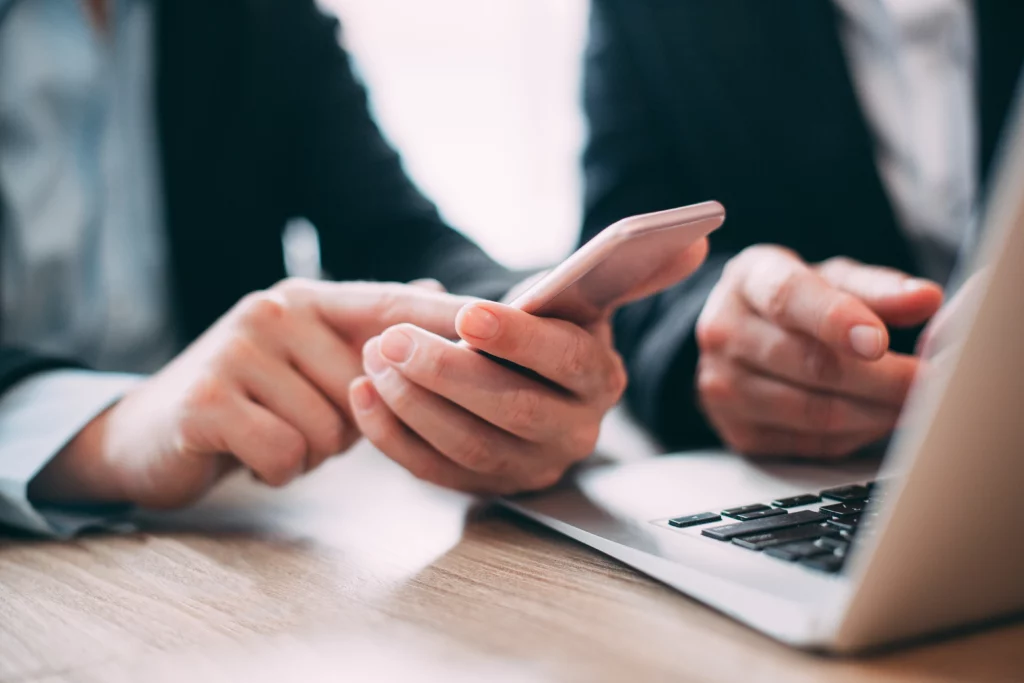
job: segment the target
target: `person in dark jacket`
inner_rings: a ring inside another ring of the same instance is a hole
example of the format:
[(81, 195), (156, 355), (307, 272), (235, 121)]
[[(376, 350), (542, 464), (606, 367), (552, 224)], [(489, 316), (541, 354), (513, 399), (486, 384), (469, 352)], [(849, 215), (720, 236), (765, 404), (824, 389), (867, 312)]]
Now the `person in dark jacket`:
[[(440, 219), (434, 207), (413, 187), (369, 115), (365, 95), (338, 40), (338, 25), (308, 0), (0, 0), (0, 521), (63, 536), (92, 521), (96, 503), (125, 503), (157, 508), (184, 505), (204, 494), (226, 471), (245, 466), (270, 485), (283, 485), (364, 437), (422, 479), (471, 492), (504, 493), (547, 486), (592, 450), (602, 417), (622, 393), (626, 377), (604, 322), (586, 330), (484, 301), (501, 297), (526, 275), (504, 270)], [(319, 232), (322, 271), (333, 281), (286, 279), (281, 229), (295, 218), (310, 221)], [(673, 281), (693, 270), (704, 254), (700, 245), (680, 257)], [(462, 338), (475, 348), (532, 370), (528, 377), (450, 340)]]
[(914, 353), (916, 333), (941, 305), (943, 290), (987, 184), (998, 139), (1022, 70), (1024, 4), (1009, 1), (801, 0), (770, 4), (756, 0), (675, 1), (593, 0), (584, 100), (591, 133), (585, 155), (586, 186), (584, 240), (624, 216), (717, 198), (729, 210), (725, 226), (712, 236), (710, 257), (695, 276), (657, 296), (626, 307), (615, 318), (615, 332), (631, 378), (627, 398), (635, 414), (666, 446), (676, 449), (725, 445), (749, 455), (843, 456), (883, 438), (893, 429), (920, 360)]

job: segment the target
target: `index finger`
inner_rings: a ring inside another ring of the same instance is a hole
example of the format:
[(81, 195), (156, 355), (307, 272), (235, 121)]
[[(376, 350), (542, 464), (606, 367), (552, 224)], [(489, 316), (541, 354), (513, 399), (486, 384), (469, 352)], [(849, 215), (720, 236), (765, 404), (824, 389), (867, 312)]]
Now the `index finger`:
[(474, 348), (527, 369), (580, 397), (588, 399), (620, 393), (625, 381), (620, 359), (607, 345), (585, 330), (565, 321), (537, 317), (511, 307), (491, 302), (478, 302), (467, 306), (459, 313), (456, 326), (460, 337)]
[(709, 248), (709, 240), (705, 237), (700, 239), (676, 254), (643, 281), (614, 301), (612, 308), (616, 308), (625, 304), (642, 299), (660, 292), (678, 283), (688, 277), (702, 265), (708, 254)]
[(328, 282), (311, 283), (315, 306), (322, 316), (337, 332), (351, 341), (361, 343), (390, 327), (403, 323), (409, 323), (449, 339), (456, 339), (455, 319), (459, 311), (468, 303), (476, 301), (474, 298), (454, 295), (426, 287), (393, 283), (353, 282), (336, 283)]
[(757, 253), (757, 259), (742, 273), (739, 288), (743, 299), (760, 316), (784, 328), (806, 334), (839, 352), (850, 353), (871, 360), (880, 359), (889, 347), (889, 337), (885, 324), (866, 304), (850, 294), (835, 288), (794, 255), (778, 250), (765, 251)]

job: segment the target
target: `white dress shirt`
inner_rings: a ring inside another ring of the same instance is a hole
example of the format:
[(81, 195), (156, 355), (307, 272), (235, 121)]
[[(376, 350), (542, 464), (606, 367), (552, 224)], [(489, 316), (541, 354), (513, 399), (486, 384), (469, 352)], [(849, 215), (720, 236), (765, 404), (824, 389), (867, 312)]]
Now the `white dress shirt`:
[(858, 97), (875, 139), (876, 163), (902, 228), (910, 240), (923, 273), (943, 284), (949, 277), (977, 206), (979, 177), (977, 104), (975, 95), (976, 55), (971, 0), (835, 0), (843, 18), (842, 37)]
[[(103, 32), (93, 25), (81, 0), (0, 0), (0, 188), (4, 209), (2, 236), (2, 343), (58, 357), (76, 359), (99, 371), (150, 372), (172, 357), (176, 344), (171, 330), (153, 92), (152, 5), (145, 0), (112, 1), (109, 28)], [(85, 518), (44, 514), (29, 505), (25, 493), (28, 482), (79, 430), (138, 381), (134, 376), (102, 372), (58, 371), (34, 376), (0, 397), (0, 521), (60, 535), (72, 533)]]

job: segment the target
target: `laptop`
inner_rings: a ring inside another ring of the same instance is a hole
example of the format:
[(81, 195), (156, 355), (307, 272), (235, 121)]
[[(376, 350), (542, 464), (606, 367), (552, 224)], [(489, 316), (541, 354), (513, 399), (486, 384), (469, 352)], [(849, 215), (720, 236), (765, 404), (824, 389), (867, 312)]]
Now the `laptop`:
[(615, 558), (776, 639), (801, 648), (838, 653), (856, 653), (1024, 613), (1024, 103), (1018, 101), (983, 221), (985, 237), (975, 255), (975, 268), (987, 267), (984, 288), (976, 305), (962, 310), (957, 344), (919, 377), (883, 460), (860, 457), (837, 465), (751, 460), (724, 453), (683, 453), (626, 463), (595, 463), (582, 468), (553, 490), (503, 500), (505, 506)]

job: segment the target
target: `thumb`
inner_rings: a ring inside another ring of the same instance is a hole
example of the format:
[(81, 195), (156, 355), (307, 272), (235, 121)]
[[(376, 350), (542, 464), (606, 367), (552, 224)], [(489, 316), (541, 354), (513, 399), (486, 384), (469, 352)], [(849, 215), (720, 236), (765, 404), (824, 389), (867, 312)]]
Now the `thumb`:
[(659, 265), (643, 279), (614, 301), (610, 312), (621, 306), (661, 292), (679, 283), (691, 275), (704, 263), (709, 251), (709, 243), (707, 238), (702, 238), (676, 254)]
[(929, 320), (941, 307), (943, 300), (943, 288), (930, 280), (916, 278), (891, 268), (867, 265), (845, 258), (832, 258), (814, 267), (818, 274), (833, 286), (860, 299), (887, 324), (897, 327), (911, 327)]

